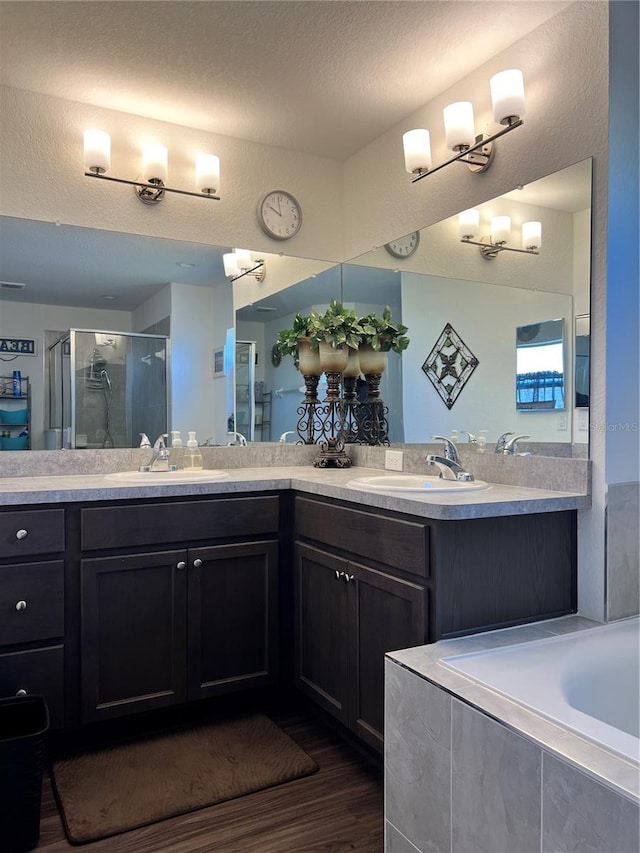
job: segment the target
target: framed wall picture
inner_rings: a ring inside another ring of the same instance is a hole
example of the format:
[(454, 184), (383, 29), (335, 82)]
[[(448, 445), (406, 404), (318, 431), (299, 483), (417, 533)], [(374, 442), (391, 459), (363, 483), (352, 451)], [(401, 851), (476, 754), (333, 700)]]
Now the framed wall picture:
[(225, 364), (224, 353), (225, 347), (222, 345), (213, 348), (213, 377), (216, 378), (225, 376)]

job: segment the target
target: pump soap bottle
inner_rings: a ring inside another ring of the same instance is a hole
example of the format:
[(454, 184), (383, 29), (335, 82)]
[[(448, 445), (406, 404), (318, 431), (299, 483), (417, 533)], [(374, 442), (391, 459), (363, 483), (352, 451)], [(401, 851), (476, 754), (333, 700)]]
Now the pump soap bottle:
[(185, 471), (202, 470), (203, 466), (203, 458), (199, 449), (195, 431), (188, 431), (188, 439), (183, 461), (183, 467)]

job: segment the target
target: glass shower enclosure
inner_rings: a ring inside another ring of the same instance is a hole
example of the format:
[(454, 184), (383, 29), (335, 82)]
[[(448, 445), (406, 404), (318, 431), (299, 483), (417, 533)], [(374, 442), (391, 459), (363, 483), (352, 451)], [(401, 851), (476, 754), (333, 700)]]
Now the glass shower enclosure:
[(169, 432), (169, 398), (170, 339), (164, 336), (70, 328), (48, 351), (49, 367), (49, 394), (50, 428), (61, 431), (62, 447), (92, 449), (134, 447), (139, 445), (142, 432), (153, 442), (160, 434)]

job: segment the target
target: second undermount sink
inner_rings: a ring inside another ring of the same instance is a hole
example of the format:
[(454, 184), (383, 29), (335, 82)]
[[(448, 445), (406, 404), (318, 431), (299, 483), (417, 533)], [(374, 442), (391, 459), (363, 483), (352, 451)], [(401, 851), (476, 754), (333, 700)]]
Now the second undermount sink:
[(450, 493), (480, 490), (490, 487), (485, 481), (475, 480), (470, 482), (449, 480), (431, 477), (424, 475), (402, 474), (396, 475), (384, 474), (357, 478), (348, 482), (347, 486), (358, 489), (370, 491), (388, 492), (426, 495), (436, 493)]
[(161, 485), (215, 482), (229, 478), (229, 473), (214, 469), (208, 470), (204, 469), (189, 471), (182, 470), (170, 471), (130, 471), (116, 472), (106, 475), (105, 479), (115, 483), (139, 485)]

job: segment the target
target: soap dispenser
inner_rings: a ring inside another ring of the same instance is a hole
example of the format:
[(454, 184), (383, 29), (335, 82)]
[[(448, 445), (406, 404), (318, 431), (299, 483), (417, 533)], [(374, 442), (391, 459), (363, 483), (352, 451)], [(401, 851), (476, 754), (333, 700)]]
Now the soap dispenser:
[(449, 439), (451, 442), (457, 445), (460, 441), (457, 429), (452, 429), (451, 432)]
[(180, 431), (178, 430), (172, 430), (171, 433), (172, 438), (171, 441), (171, 446), (174, 448), (182, 448), (183, 444)]
[(199, 449), (195, 431), (189, 431), (188, 436), (187, 447), (185, 451), (183, 462), (183, 467), (185, 471), (194, 470), (202, 470), (203, 466), (203, 458)]
[(485, 453), (486, 449), (487, 439), (488, 430), (480, 430), (479, 435), (477, 441), (477, 454)]

